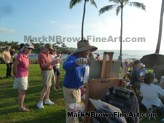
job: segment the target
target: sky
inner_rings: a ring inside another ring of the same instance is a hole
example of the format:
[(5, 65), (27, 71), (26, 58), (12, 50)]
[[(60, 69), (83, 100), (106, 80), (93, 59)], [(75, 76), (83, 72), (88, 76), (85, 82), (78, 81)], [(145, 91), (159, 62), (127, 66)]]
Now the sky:
[[(57, 41), (63, 41), (69, 47), (77, 47), (77, 42), (81, 35), (81, 24), (83, 8), (83, 2), (79, 3), (70, 10), (69, 5), (70, 0), (0, 0), (0, 41), (17, 41), (21, 43), (25, 42), (31, 38), (37, 43), (41, 42), (45, 43), (47, 42), (54, 43)], [(123, 38), (126, 42), (123, 42), (123, 50), (154, 50), (155, 52), (158, 36), (159, 24), (159, 20), (161, 5), (162, 0), (155, 1), (145, 0), (135, 0), (135, 1), (144, 3), (146, 7), (146, 11), (136, 8), (128, 6), (128, 5), (124, 7), (123, 28)], [(91, 45), (97, 46), (99, 50), (119, 50), (120, 44), (118, 38), (120, 34), (120, 13), (117, 17), (115, 10), (109, 11), (99, 16), (99, 11), (103, 6), (111, 4), (108, 0), (96, 0), (97, 8), (90, 4), (90, 2), (87, 3), (86, 17), (85, 19), (84, 34), (85, 38), (89, 39)], [(161, 46), (161, 50), (164, 50), (164, 43), (162, 40)]]

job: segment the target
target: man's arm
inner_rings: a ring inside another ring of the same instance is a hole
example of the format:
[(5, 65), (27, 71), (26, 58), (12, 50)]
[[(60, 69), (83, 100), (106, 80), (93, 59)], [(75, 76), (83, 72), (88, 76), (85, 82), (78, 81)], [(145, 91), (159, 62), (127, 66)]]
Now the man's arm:
[(55, 65), (56, 64), (60, 61), (56, 60), (54, 60), (50, 62), (46, 63), (45, 64), (45, 60), (43, 56), (39, 56), (38, 61), (41, 67), (42, 68), (46, 69), (47, 68), (51, 65)]
[(160, 95), (164, 96), (164, 88), (163, 90), (160, 86), (156, 85), (155, 86), (156, 90)]
[(76, 62), (76, 58), (72, 56), (69, 56), (67, 60), (63, 63), (63, 67), (65, 70), (69, 70), (73, 69), (78, 66), (79, 66)]
[(6, 53), (2, 52), (2, 56), (1, 56), (4, 61), (5, 61), (5, 54)]
[(78, 66), (80, 66), (84, 64), (88, 64), (86, 63), (88, 62), (86, 58), (80, 58), (74, 59), (76, 58), (72, 59), (68, 59), (63, 65), (63, 68), (66, 69), (73, 69)]

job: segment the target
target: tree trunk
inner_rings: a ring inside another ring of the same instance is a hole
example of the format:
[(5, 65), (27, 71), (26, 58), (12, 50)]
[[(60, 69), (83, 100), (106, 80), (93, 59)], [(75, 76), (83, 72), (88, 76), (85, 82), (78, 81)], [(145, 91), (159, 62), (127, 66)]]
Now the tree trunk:
[(119, 58), (121, 62), (122, 60), (122, 42), (123, 28), (123, 3), (121, 3), (121, 22), (120, 35), (120, 58)]
[(161, 8), (160, 19), (159, 29), (158, 40), (155, 53), (158, 53), (159, 55), (161, 42), (162, 36), (162, 32), (163, 24), (163, 20), (164, 6), (164, 0), (162, 0)]
[(81, 34), (81, 40), (85, 39), (84, 38), (84, 33), (83, 35), (84, 31), (84, 22), (85, 18), (86, 6), (87, 0), (84, 0), (84, 4), (83, 13), (82, 21)]

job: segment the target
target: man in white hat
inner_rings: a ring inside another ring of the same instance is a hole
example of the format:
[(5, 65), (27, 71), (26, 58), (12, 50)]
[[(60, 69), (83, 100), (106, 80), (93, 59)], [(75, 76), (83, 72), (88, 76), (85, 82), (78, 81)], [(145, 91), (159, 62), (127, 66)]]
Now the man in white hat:
[(69, 56), (65, 62), (64, 61), (63, 67), (66, 72), (63, 85), (63, 89), (64, 97), (66, 101), (66, 123), (77, 123), (79, 122), (77, 117), (68, 117), (68, 112), (71, 112), (70, 108), (69, 110), (69, 105), (72, 103), (76, 103), (81, 102), (81, 92), (80, 88), (83, 84), (83, 80), (85, 71), (85, 68), (87, 64), (87, 58), (90, 52), (97, 50), (97, 47), (93, 46), (91, 46), (87, 40), (82, 40), (77, 43), (77, 49), (73, 54)]

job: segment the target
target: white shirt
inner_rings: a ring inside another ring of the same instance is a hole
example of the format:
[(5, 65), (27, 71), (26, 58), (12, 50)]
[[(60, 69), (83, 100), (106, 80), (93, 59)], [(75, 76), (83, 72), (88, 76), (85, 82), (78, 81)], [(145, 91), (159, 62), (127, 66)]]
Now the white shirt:
[(50, 55), (51, 59), (51, 61), (55, 60), (56, 55)]
[(161, 101), (158, 97), (159, 93), (160, 95), (164, 95), (164, 88), (163, 90), (160, 86), (152, 84), (148, 85), (149, 84), (142, 84), (140, 88), (141, 95), (143, 98), (142, 102), (146, 107), (148, 109), (152, 107), (152, 105), (156, 105), (154, 106), (160, 107), (162, 103)]
[(56, 66), (54, 67), (59, 69), (60, 67), (60, 63), (58, 63), (55, 65)]
[(12, 62), (12, 58), (10, 52), (11, 51), (5, 51), (7, 50), (3, 51), (2, 56), (3, 60), (4, 58), (5, 63), (11, 63)]
[(85, 68), (85, 72), (83, 82), (84, 84), (88, 82), (89, 76), (90, 67), (87, 65)]
[[(56, 56), (58, 55), (51, 55), (51, 61), (56, 60), (54, 59), (60, 58)], [(56, 69), (57, 67), (59, 70), (60, 67), (60, 63), (58, 63), (54, 65)]]

